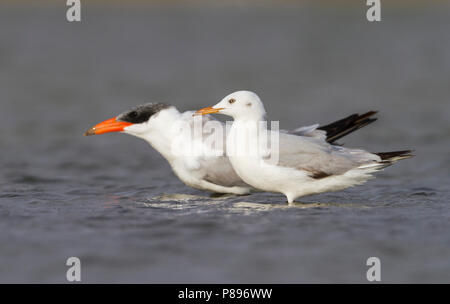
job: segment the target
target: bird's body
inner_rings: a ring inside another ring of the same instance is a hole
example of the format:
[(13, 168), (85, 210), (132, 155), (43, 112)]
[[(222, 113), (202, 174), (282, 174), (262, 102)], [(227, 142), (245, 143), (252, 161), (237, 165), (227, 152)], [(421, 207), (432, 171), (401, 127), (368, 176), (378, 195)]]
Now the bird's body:
[[(258, 189), (271, 192), (280, 192), (286, 195), (289, 202), (293, 202), (298, 197), (325, 192), (340, 190), (363, 183), (372, 177), (372, 173), (385, 166), (379, 156), (362, 150), (349, 149), (328, 144), (322, 139), (279, 133), (279, 147), (270, 147), (274, 150), (279, 148), (279, 152), (273, 150), (268, 153), (279, 153), (279, 161), (275, 164), (266, 161), (270, 156), (265, 153), (261, 155), (237, 156), (229, 155), (230, 162), (238, 175), (249, 184)], [(231, 129), (227, 142), (228, 149), (235, 149), (232, 145), (245, 145), (235, 137), (244, 138), (243, 133), (247, 132), (248, 137), (257, 136), (250, 130), (241, 126), (240, 121), (235, 121)], [(249, 150), (257, 150), (257, 141), (250, 141), (244, 144), (250, 144)]]
[[(241, 91), (229, 95), (213, 107), (203, 109), (198, 111), (199, 114), (213, 113), (222, 113), (233, 117), (234, 121), (227, 139), (227, 155), (237, 175), (248, 184), (263, 191), (283, 193), (290, 204), (298, 197), (325, 192), (341, 190), (346, 188), (364, 183), (371, 178), (373, 173), (391, 164), (396, 160), (410, 157), (410, 151), (402, 151), (386, 153), (371, 153), (363, 150), (346, 148), (330, 144), (320, 132), (313, 136), (295, 135), (278, 132), (278, 145), (263, 145), (269, 148), (260, 149), (261, 145), (259, 136), (261, 130), (255, 127), (248, 127), (264, 120), (265, 114), (264, 106), (256, 94), (246, 91)], [(247, 151), (260, 151), (257, 153), (236, 153), (241, 147), (246, 147)], [(267, 130), (268, 134), (267, 138), (276, 138), (271, 136), (274, 131)], [(318, 130), (311, 127), (310, 132)]]
[[(173, 171), (179, 179), (189, 186), (197, 189), (220, 193), (241, 194), (248, 194), (252, 188), (244, 182), (235, 172), (224, 152), (215, 154), (208, 150), (207, 143), (209, 139), (215, 137), (214, 130), (209, 133), (203, 132), (196, 134), (194, 130), (196, 122), (192, 111), (180, 113), (176, 108), (172, 107), (167, 110), (159, 112), (160, 117), (156, 118), (152, 131), (139, 136), (144, 139), (168, 161)], [(210, 116), (198, 122), (202, 131), (204, 125), (209, 121), (214, 120)], [(189, 152), (181, 150), (176, 150), (176, 147), (189, 149)], [(182, 136), (180, 132), (184, 132), (190, 136)], [(186, 132), (186, 127), (190, 130)], [(173, 142), (177, 139), (177, 143)]]
[[(175, 107), (165, 104), (157, 103), (139, 106), (116, 117), (99, 124), (87, 131), (85, 135), (95, 135), (112, 132), (120, 132), (129, 134), (145, 140), (167, 160), (176, 176), (185, 184), (196, 189), (220, 193), (239, 194), (248, 194), (251, 189), (235, 172), (224, 153), (211, 153), (207, 149), (206, 144), (210, 138), (215, 136), (215, 130), (209, 133), (203, 132), (194, 132), (196, 122), (202, 130), (205, 123), (215, 120), (211, 117), (193, 117), (193, 111), (181, 113)], [(223, 124), (216, 120), (216, 123)]]

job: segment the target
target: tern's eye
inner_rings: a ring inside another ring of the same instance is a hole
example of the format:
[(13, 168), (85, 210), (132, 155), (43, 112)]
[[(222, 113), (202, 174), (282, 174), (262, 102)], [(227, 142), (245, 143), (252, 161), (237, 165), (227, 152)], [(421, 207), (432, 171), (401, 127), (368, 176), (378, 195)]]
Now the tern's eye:
[(233, 99), (229, 99), (229, 104), (233, 104), (236, 100), (232, 98)]
[(136, 118), (138, 115), (139, 114), (135, 111), (133, 111), (129, 113), (129, 117), (132, 118)]

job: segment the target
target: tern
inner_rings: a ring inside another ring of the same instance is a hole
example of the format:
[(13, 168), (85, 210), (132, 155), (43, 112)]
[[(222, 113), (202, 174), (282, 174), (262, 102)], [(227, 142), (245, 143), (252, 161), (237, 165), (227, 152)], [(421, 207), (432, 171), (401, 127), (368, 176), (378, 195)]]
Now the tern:
[[(265, 120), (266, 113), (263, 103), (255, 93), (248, 91), (238, 91), (227, 96), (214, 106), (197, 110), (196, 115), (201, 115), (217, 113), (230, 116), (235, 119), (227, 138), (226, 150), (228, 158), (237, 174), (243, 181), (257, 189), (269, 192), (281, 193), (286, 196), (288, 203), (292, 203), (299, 197), (331, 191), (337, 191), (353, 186), (362, 184), (373, 177), (373, 173), (391, 165), (396, 161), (412, 157), (411, 150), (377, 153), (373, 153), (359, 149), (351, 149), (336, 145), (325, 136), (306, 136), (299, 134), (279, 133), (278, 146), (274, 145), (267, 149), (261, 149), (260, 142), (257, 138), (260, 130), (252, 126)], [(259, 151), (259, 153), (235, 153), (241, 147), (248, 147), (248, 151)], [(336, 123), (334, 127), (338, 138), (340, 133), (346, 133)], [(269, 161), (276, 158), (276, 163)], [(267, 133), (274, 132), (266, 129)], [(366, 124), (369, 118), (365, 117)], [(372, 112), (368, 112), (369, 117)]]

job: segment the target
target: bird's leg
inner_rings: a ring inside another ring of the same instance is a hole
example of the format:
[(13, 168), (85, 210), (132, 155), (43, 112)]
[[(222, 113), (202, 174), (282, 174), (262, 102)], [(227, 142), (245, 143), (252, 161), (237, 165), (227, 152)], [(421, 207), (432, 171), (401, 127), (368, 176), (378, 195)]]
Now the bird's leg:
[(295, 196), (290, 194), (286, 194), (287, 200), (288, 205), (291, 206), (311, 207), (315, 206), (314, 207), (318, 206), (319, 203), (303, 202), (296, 201), (294, 200), (298, 197)]
[(285, 193), (285, 195), (287, 199), (288, 205), (290, 205), (294, 203), (294, 199), (296, 198), (295, 196), (289, 193)]

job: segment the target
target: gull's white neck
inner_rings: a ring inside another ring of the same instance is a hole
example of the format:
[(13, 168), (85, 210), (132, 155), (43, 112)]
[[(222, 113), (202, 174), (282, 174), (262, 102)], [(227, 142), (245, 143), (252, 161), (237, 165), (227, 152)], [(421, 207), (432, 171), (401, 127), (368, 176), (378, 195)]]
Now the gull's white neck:
[(264, 121), (264, 114), (256, 113), (247, 113), (244, 115), (240, 115), (235, 118), (227, 138), (227, 153), (231, 161), (248, 161), (251, 159), (260, 159), (260, 142), (261, 128), (265, 128)]
[(233, 117), (235, 122), (255, 122), (264, 121), (265, 119), (265, 113), (255, 112), (249, 112), (247, 113), (240, 113), (238, 116), (234, 117)]

